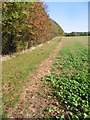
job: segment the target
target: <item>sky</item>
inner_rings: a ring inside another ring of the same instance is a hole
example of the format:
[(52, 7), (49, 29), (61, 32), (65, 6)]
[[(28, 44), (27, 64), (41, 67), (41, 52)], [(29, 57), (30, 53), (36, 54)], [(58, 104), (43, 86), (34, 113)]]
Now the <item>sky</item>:
[(74, 32), (72, 31), (79, 32), (83, 32), (88, 31), (88, 2), (48, 2), (46, 3), (48, 6), (48, 10), (47, 10), (50, 17), (51, 18), (57, 22), (63, 29), (66, 32)]

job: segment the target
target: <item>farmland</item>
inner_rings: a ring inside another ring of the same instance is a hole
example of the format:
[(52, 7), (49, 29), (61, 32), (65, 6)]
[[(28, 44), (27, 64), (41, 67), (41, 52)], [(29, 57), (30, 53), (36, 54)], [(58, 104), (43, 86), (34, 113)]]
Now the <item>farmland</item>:
[[(45, 43), (41, 46), (30, 52), (25, 53), (9, 60), (3, 62), (2, 65), (2, 73), (3, 79), (2, 83), (3, 91), (3, 116), (7, 118), (10, 111), (11, 109), (12, 111), (11, 115), (15, 118), (20, 117), (21, 115), (26, 118), (31, 118), (29, 117), (35, 118), (39, 117), (50, 118), (52, 117), (66, 119), (82, 119), (89, 118), (89, 110), (90, 112), (89, 105), (89, 93), (90, 93), (89, 89), (88, 68), (88, 37), (63, 37), (63, 39), (57, 39), (57, 38)], [(22, 91), (26, 90), (25, 97), (24, 99), (21, 95)], [(50, 57), (50, 55), (52, 56), (52, 53), (56, 55), (55, 59), (54, 57)], [(30, 77), (29, 73), (32, 73), (34, 77)], [(58, 45), (58, 51), (54, 52), (54, 51), (57, 47)], [(62, 47), (60, 50), (60, 44), (62, 41)], [(52, 59), (52, 63), (54, 63), (49, 65), (51, 59)], [(49, 67), (51, 67), (50, 71), (48, 74)], [(43, 75), (44, 73), (42, 72), (45, 72), (45, 76)], [(40, 75), (42, 73), (43, 77)], [(31, 107), (34, 106), (34, 108)], [(34, 110), (34, 112), (31, 111)], [(16, 108), (14, 107), (17, 106)]]
[(2, 119), (6, 118), (6, 119), (10, 118), (17, 119), (31, 118), (37, 120), (38, 118), (43, 119), (43, 118), (48, 119), (73, 120), (81, 120), (90, 119), (90, 89), (89, 91), (90, 84), (89, 80), (90, 78), (89, 53), (89, 49), (88, 38), (90, 35), (90, 31), (88, 28), (88, 20), (89, 2), (49, 2), (40, 0), (37, 2), (33, 0), (29, 0), (25, 2), (14, 2), (10, 0), (12, 2), (1, 2), (0, 8), (2, 12), (1, 17), (2, 15), (1, 24), (1, 39), (2, 37), (1, 44), (1, 68), (2, 66), (1, 73), (1, 85), (2, 83), (1, 92), (1, 98), (0, 111)]
[(52, 67), (52, 71), (51, 74), (46, 77), (43, 77), (44, 82), (48, 81), (49, 86), (53, 89), (52, 90), (48, 95), (49, 100), (51, 97), (52, 96), (56, 101), (53, 106), (48, 106), (46, 114), (50, 117), (54, 116), (53, 117), (65, 119), (67, 118), (72, 119), (88, 119), (90, 118), (89, 114), (90, 116), (89, 101), (90, 103), (89, 96), (90, 92), (89, 88), (88, 69), (88, 41), (87, 37), (69, 37), (65, 38), (65, 43), (63, 46), (62, 50), (58, 52), (57, 58), (55, 63)]

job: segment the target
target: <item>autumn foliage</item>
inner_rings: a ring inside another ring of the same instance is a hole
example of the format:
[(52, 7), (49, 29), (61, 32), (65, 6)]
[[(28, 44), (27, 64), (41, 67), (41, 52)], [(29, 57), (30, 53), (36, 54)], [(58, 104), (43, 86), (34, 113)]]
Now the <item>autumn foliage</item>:
[[(2, 9), (2, 54), (9, 54), (13, 52), (21, 51), (21, 50), (29, 48), (34, 45), (37, 44), (39, 44), (54, 37), (59, 34), (59, 35), (63, 33), (63, 31), (62, 29), (58, 27), (59, 29), (60, 30), (56, 33), (55, 34), (55, 29), (53, 29), (51, 22), (51, 20), (48, 15), (46, 11), (47, 11), (48, 6), (44, 3), (38, 2), (6, 2), (8, 3), (3, 2), (2, 5), (3, 6)], [(61, 29), (61, 33), (59, 32)]]

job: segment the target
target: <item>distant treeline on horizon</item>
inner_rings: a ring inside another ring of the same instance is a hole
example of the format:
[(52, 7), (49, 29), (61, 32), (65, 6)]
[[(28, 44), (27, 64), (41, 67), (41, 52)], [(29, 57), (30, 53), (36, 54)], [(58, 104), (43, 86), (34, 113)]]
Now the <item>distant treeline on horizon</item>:
[(65, 33), (65, 36), (90, 36), (90, 32), (72, 32), (70, 33)]

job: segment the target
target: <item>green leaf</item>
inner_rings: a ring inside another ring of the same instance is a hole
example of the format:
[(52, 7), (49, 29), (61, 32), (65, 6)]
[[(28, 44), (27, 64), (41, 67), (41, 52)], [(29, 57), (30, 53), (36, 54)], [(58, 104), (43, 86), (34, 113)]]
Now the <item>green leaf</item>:
[(65, 119), (64, 113), (61, 117), (61, 119)]
[(84, 118), (89, 118), (89, 117), (85, 112), (84, 114)]

